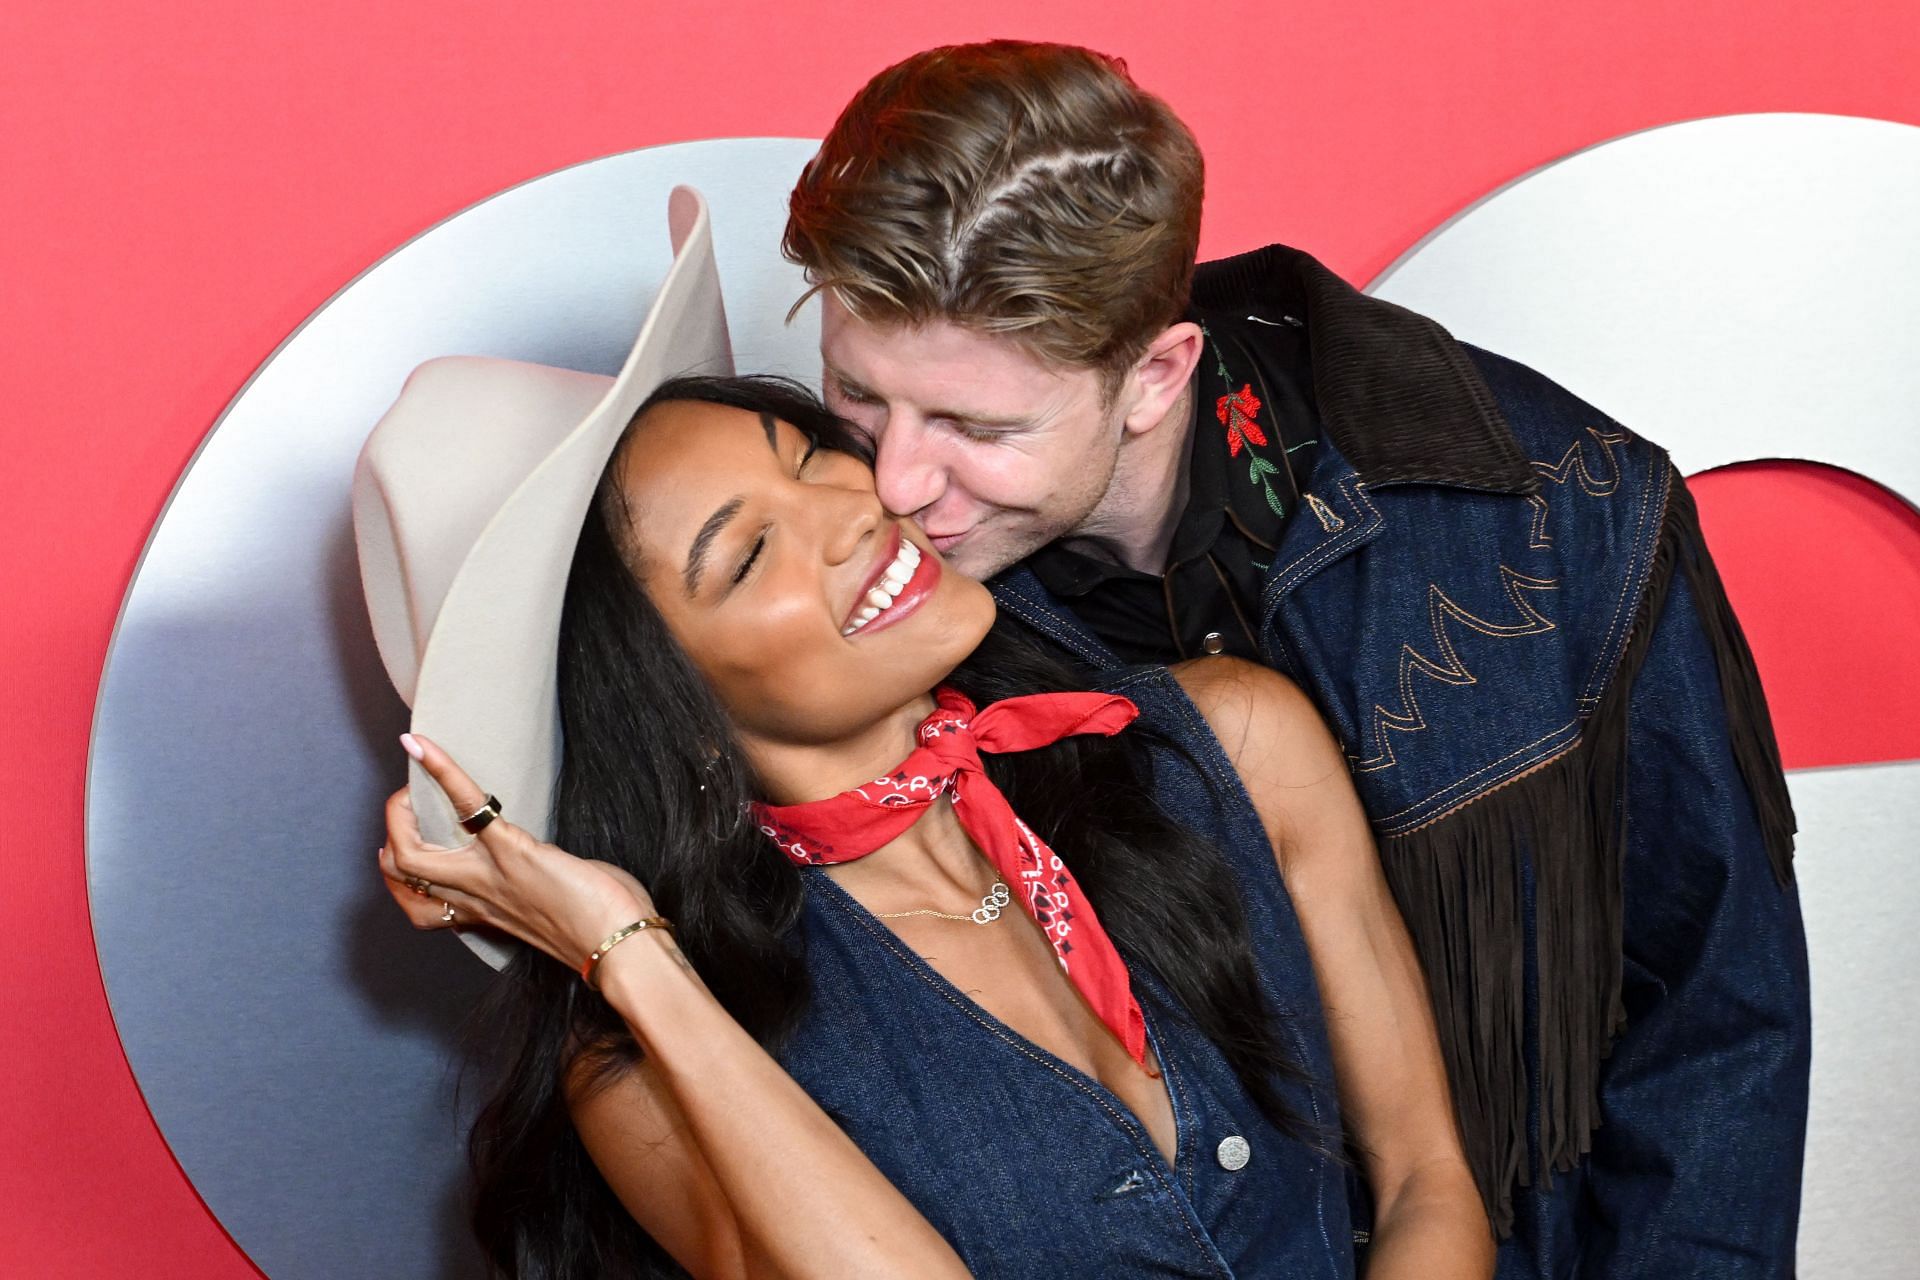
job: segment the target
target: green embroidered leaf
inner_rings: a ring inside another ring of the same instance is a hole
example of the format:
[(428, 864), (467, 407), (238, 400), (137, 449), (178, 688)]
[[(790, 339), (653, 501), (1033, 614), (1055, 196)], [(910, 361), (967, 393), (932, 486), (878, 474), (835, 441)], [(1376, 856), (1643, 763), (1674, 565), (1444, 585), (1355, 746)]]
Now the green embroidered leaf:
[(1260, 458), (1249, 451), (1249, 458), (1250, 462), (1248, 475), (1249, 483), (1257, 483), (1260, 479)]
[(1256, 469), (1257, 473), (1277, 474), (1278, 469), (1276, 465), (1264, 458), (1256, 455), (1252, 457), (1253, 464)]
[(1268, 487), (1265, 491), (1265, 496), (1270, 507), (1276, 515), (1284, 515), (1283, 505), (1272, 488)]

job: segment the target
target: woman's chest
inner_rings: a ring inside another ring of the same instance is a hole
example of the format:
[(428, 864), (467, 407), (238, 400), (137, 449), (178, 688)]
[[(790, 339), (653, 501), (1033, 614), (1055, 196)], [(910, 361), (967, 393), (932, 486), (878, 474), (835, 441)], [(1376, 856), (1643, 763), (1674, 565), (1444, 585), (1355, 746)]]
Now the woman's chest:
[(1150, 1045), (1143, 1063), (1134, 1061), (1068, 979), (1050, 943), (1028, 917), (1014, 910), (986, 924), (927, 918), (890, 921), (895, 938), (965, 998), (1018, 1037), (1087, 1076), (1112, 1093), (1146, 1132), (1169, 1165), (1176, 1160), (1176, 1129), (1172, 1104), (1157, 1056)]
[[(973, 967), (990, 961), (932, 941), (922, 954), (848, 901), (809, 904), (804, 937), (813, 1004), (780, 1055), (785, 1067), (980, 1273), (1008, 1277), (1350, 1275), (1343, 1176), (1338, 1166), (1269, 1125), (1213, 1048), (1169, 1011), (1156, 980), (1141, 973), (1142, 1007), (1165, 1082), (1158, 1085), (1167, 1120), (1158, 1135), (1144, 1119), (1151, 1110), (1026, 1033), (1058, 1027), (1062, 1048), (1087, 1043), (1072, 1014), (1049, 1000), (1034, 1006)], [(1121, 1062), (1146, 1078), (1115, 1044)]]

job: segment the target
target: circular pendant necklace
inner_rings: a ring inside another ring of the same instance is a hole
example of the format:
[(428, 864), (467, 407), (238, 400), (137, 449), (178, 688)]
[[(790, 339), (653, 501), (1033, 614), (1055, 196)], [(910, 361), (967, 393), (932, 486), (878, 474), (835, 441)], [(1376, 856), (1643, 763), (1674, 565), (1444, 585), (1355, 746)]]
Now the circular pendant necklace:
[(950, 913), (928, 908), (892, 913), (874, 913), (876, 918), (885, 919), (915, 916), (928, 916), (983, 925), (998, 919), (1010, 902), (1010, 891), (1004, 883), (996, 881), (988, 893), (982, 897), (980, 906), (969, 914)]

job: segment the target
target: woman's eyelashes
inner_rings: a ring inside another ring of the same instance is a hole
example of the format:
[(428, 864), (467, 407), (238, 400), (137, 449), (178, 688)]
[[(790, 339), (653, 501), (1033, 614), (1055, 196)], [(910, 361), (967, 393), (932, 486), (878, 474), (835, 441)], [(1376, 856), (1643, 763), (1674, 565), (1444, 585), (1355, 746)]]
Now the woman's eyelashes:
[[(766, 547), (768, 535), (767, 527), (763, 526), (731, 578), (731, 586), (736, 587), (743, 583)], [(806, 437), (807, 443), (794, 468), (794, 477), (797, 481), (803, 477), (808, 464), (819, 449), (818, 438), (810, 435)]]
[(737, 569), (731, 580), (731, 585), (737, 587), (745, 580), (766, 546), (767, 538), (767, 530), (763, 527)]

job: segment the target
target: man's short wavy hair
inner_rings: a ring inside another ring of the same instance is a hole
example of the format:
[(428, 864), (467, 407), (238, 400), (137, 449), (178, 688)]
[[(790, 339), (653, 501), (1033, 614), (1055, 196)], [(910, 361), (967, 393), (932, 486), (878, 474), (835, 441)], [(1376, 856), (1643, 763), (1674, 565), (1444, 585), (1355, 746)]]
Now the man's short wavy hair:
[(1197, 251), (1203, 184), (1203, 160), (1191, 134), (1164, 102), (1135, 85), (1121, 60), (1070, 45), (997, 41), (932, 49), (908, 58), (877, 74), (844, 109), (792, 194), (782, 251), (806, 270), (812, 293), (828, 288), (851, 312), (872, 324), (914, 324), (940, 320), (1013, 338), (1046, 363), (1097, 368), (1110, 396), (1154, 335), (1179, 319), (1187, 306)]

